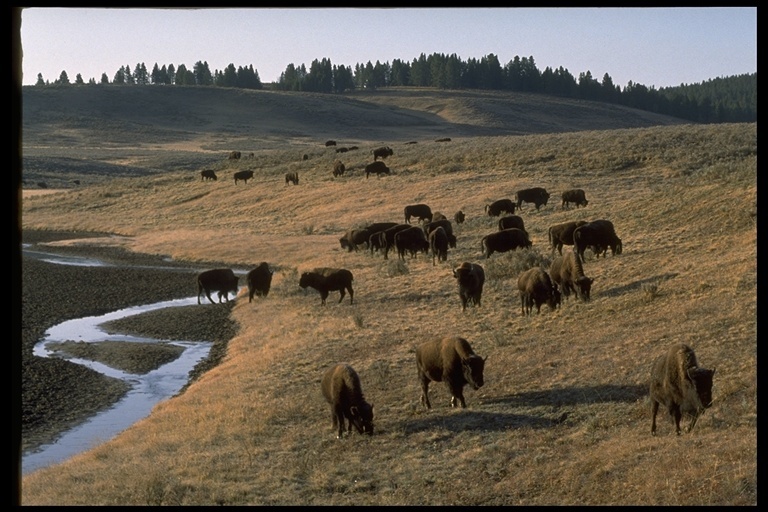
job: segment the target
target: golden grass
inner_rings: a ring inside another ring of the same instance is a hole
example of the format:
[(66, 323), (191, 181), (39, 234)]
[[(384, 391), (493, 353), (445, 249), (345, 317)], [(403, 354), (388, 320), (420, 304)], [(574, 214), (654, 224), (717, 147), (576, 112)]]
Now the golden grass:
[[(22, 478), (22, 504), (33, 505), (755, 505), (757, 492), (756, 260), (756, 124), (664, 127), (541, 135), (457, 138), (446, 144), (393, 145), (392, 176), (365, 179), (362, 169), (375, 142), (341, 156), (327, 149), (302, 162), (303, 146), (283, 145), (236, 163), (220, 162), (218, 182), (200, 182), (196, 172), (170, 172), (147, 178), (119, 179), (54, 195), (23, 196), (22, 227), (112, 232), (129, 237), (132, 249), (194, 262), (211, 261), (249, 268), (264, 260), (277, 269), (269, 297), (249, 303), (241, 291), (232, 314), (241, 327), (222, 362), (190, 386), (186, 392), (157, 406), (151, 415), (112, 440), (70, 460)], [(585, 261), (585, 273), (595, 279), (590, 304), (567, 300), (559, 311), (522, 316), (515, 282), (520, 268), (552, 260), (546, 237), (547, 226), (568, 220), (610, 218), (623, 242), (623, 255)], [(651, 437), (647, 385), (652, 358), (676, 341), (691, 344), (705, 367), (716, 367), (713, 407), (705, 412), (692, 433), (677, 437), (664, 416), (657, 437)], [(468, 220), (454, 229), (459, 243), (438, 266), (422, 255), (397, 266), (396, 258), (342, 250), (337, 239), (350, 227), (374, 221), (402, 221), (404, 205), (423, 202), (451, 217), (460, 208)], [(466, 391), (467, 410), (452, 410), (443, 384), (431, 385), (432, 411), (421, 410), (413, 349), (420, 341), (445, 334), (465, 336), (481, 356), (488, 356), (485, 387)], [(318, 385), (323, 369), (339, 361), (349, 361), (360, 374), (366, 398), (374, 404), (376, 436), (337, 439)], [(496, 228), (497, 219), (484, 216), (484, 205), (527, 186), (545, 186), (553, 196), (539, 212), (528, 206), (521, 212), (534, 244), (532, 250), (481, 257), (479, 239)], [(313, 266), (343, 266), (354, 273), (354, 306), (333, 291), (322, 308), (318, 292), (298, 288), (298, 273)], [(466, 260), (483, 264), (489, 277), (481, 306), (462, 313), (451, 269)], [(558, 193), (572, 187), (585, 188), (589, 207), (562, 211)], [(341, 178), (332, 177), (332, 163), (338, 157), (354, 170)], [(253, 168), (255, 180), (234, 185), (233, 170)], [(300, 186), (285, 186), (284, 173), (299, 171)]]

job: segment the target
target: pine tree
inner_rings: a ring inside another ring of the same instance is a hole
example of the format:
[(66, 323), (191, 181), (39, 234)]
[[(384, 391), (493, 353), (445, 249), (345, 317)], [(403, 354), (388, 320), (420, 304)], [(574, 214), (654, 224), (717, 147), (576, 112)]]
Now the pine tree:
[(44, 82), (42, 73), (38, 73), (37, 78), (36, 86), (40, 86), (45, 85), (45, 82)]
[(105, 74), (107, 73), (102, 73), (101, 80), (101, 84), (109, 84), (109, 80), (107, 75)]
[(70, 81), (66, 72), (66, 71), (62, 70), (58, 80), (54, 83), (59, 84), (67, 85), (70, 84)]

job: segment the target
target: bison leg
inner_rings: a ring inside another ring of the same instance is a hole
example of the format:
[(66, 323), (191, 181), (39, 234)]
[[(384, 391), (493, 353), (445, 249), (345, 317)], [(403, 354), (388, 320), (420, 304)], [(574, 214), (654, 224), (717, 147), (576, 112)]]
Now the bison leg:
[(450, 403), (451, 407), (455, 407), (459, 404), (461, 408), (466, 408), (465, 400), (463, 395), (463, 391), (460, 387), (458, 390), (451, 390), (452, 395)]
[(695, 412), (692, 416), (692, 419), (689, 425), (686, 430), (686, 432), (690, 433), (694, 427), (696, 423), (698, 418), (698, 414), (696, 413)]
[(210, 290), (206, 289), (205, 290), (205, 294), (209, 301), (213, 304), (215, 303), (212, 299), (211, 297)]
[(428, 390), (430, 381), (428, 377), (420, 372), (420, 380), (422, 392), (420, 399), (421, 404), (427, 409), (431, 409), (431, 405), (428, 394)]
[(354, 293), (352, 287), (350, 286), (348, 286), (347, 289), (349, 293), (350, 297), (350, 304), (354, 303), (353, 302), (353, 297)]
[(653, 401), (652, 406), (652, 419), (651, 432), (652, 436), (656, 436), (656, 419), (659, 407), (659, 402), (655, 401)]
[(339, 303), (341, 303), (346, 293), (344, 287), (341, 287), (339, 290), (340, 294), (340, 298), (338, 302)]
[(674, 418), (675, 426), (677, 435), (681, 435), (682, 431), (681, 430), (680, 424), (682, 417), (682, 412), (680, 407), (676, 405), (672, 405), (668, 408), (670, 413)]
[(330, 293), (326, 290), (322, 290), (320, 291), (321, 299), (321, 304), (324, 305), (326, 304), (326, 300), (329, 294)]
[(343, 437), (344, 425), (344, 416), (341, 405), (337, 405), (334, 409), (332, 413), (333, 418), (333, 425), (334, 429), (337, 429), (337, 438), (340, 439)]

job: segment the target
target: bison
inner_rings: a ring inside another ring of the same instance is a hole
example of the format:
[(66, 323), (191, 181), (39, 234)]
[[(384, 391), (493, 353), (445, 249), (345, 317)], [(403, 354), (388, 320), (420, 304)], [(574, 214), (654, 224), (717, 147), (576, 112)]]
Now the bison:
[(355, 370), (349, 364), (339, 363), (326, 370), (321, 378), (321, 389), (323, 396), (330, 406), (331, 411), (333, 428), (337, 431), (337, 438), (342, 439), (346, 420), (348, 424), (347, 433), (351, 433), (353, 424), (360, 434), (373, 435), (373, 404), (368, 403), (364, 397), (359, 377)]
[(228, 159), (231, 160), (239, 160), (241, 157), (241, 152), (239, 151), (234, 151), (230, 152)]
[(457, 224), (460, 224), (464, 223), (465, 219), (465, 215), (463, 211), (462, 210), (458, 210), (454, 215), (454, 219)]
[(419, 221), (427, 220), (428, 221), (432, 221), (432, 212), (429, 206), (425, 204), (414, 204), (405, 206), (404, 211), (405, 222), (410, 223), (411, 216), (412, 217), (418, 218)]
[(562, 208), (564, 209), (570, 205), (570, 203), (575, 203), (577, 208), (580, 206), (586, 207), (588, 205), (588, 201), (585, 196), (585, 193), (583, 189), (571, 189), (563, 192), (561, 196), (562, 200)]
[(510, 214), (514, 214), (516, 205), (511, 200), (507, 198), (508, 199), (500, 199), (495, 201), (490, 204), (485, 206), (485, 212), (490, 216), (499, 216), (503, 212)]
[(270, 269), (266, 262), (261, 262), (257, 267), (249, 271), (246, 278), (249, 294), (249, 303), (253, 301), (254, 295), (265, 297), (267, 296), (270, 290), (272, 278), (274, 271)]
[(389, 147), (379, 147), (371, 151), (374, 157), (374, 162), (379, 158), (385, 159), (389, 156), (393, 156), (393, 150)]
[(337, 159), (334, 163), (333, 170), (333, 176), (335, 177), (339, 177), (344, 175), (346, 169), (344, 163), (338, 160)]
[[(369, 232), (368, 246), (372, 254), (374, 250), (384, 249), (384, 246), (379, 243), (381, 239), (380, 234), (383, 231), (387, 229), (399, 225), (395, 222), (375, 222), (365, 227)], [(408, 226), (406, 223), (402, 226)]]
[(547, 303), (551, 310), (555, 310), (561, 301), (561, 293), (553, 283), (548, 273), (539, 267), (535, 267), (522, 272), (518, 278), (518, 289), (520, 293), (522, 316), (531, 315), (534, 304), (538, 314), (542, 304)]
[(578, 299), (579, 298), (585, 302), (590, 301), (590, 296), (591, 286), (594, 280), (584, 275), (582, 263), (578, 255), (575, 251), (568, 251), (564, 255), (556, 257), (550, 265), (550, 275), (552, 280), (559, 288), (563, 296), (568, 297), (572, 290)]
[(469, 303), (477, 307), (481, 307), (481, 301), (485, 277), (484, 270), (481, 265), (468, 262), (465, 261), (458, 267), (453, 270), (453, 275), (457, 282), (459, 295), (463, 312)]
[(570, 221), (553, 225), (548, 228), (548, 236), (549, 242), (552, 248), (552, 256), (556, 249), (561, 256), (563, 246), (566, 245), (573, 246), (573, 234), (575, 229), (587, 223), (587, 221), (580, 220), (578, 221)]
[(382, 161), (376, 161), (372, 163), (365, 166), (366, 180), (370, 174), (375, 174), (380, 177), (383, 174), (390, 174), (390, 169)]
[(447, 261), (447, 254), (449, 246), (449, 242), (448, 237), (443, 227), (439, 226), (429, 233), (429, 245), (433, 259), (433, 266), (436, 265), (436, 261)]
[(394, 238), (394, 245), (397, 250), (399, 259), (404, 260), (406, 251), (410, 253), (412, 259), (419, 252), (428, 252), (430, 244), (424, 232), (420, 227), (412, 226), (395, 233)]
[(516, 228), (526, 232), (524, 222), (521, 216), (515, 215), (507, 215), (499, 219), (498, 224), (499, 231), (506, 229)]
[(481, 249), (487, 259), (495, 252), (503, 253), (520, 248), (529, 248), (533, 245), (528, 236), (527, 232), (517, 228), (510, 228), (489, 234), (483, 237), (481, 241)]
[(371, 239), (374, 236), (378, 236), (379, 240), (375, 243), (377, 247), (383, 251), (384, 259), (388, 259), (388, 253), (390, 248), (394, 247), (395, 241), (395, 235), (400, 231), (413, 227), (408, 224), (397, 224), (380, 232), (376, 235), (371, 235)]
[(299, 177), (298, 172), (290, 172), (285, 174), (285, 184), (287, 185), (292, 182), (295, 186), (299, 184)]
[(441, 227), (443, 228), (446, 234), (449, 244), (451, 248), (456, 248), (457, 241), (456, 237), (453, 233), (452, 223), (447, 219), (443, 219), (441, 220), (434, 220), (425, 224), (423, 228), (425, 233), (428, 237), (436, 228)]
[(443, 214), (439, 212), (433, 212), (432, 219), (432, 221), (443, 220), (447, 220), (447, 217)]
[(466, 404), (463, 394), (463, 387), (468, 384), (476, 390), (483, 386), (484, 382), (483, 372), (486, 360), (475, 353), (466, 339), (459, 337), (446, 337), (430, 340), (416, 347), (416, 357), (418, 377), (422, 388), (421, 403), (426, 409), (432, 409), (428, 394), (428, 389), (430, 382), (444, 382), (451, 394), (450, 407), (460, 406), (466, 409)]
[(325, 146), (328, 147), (332, 146), (336, 146), (336, 144), (337, 144), (335, 140), (328, 140), (325, 142)]
[(302, 159), (303, 160), (305, 161), (309, 159), (309, 158), (308, 154), (303, 154)]
[(446, 137), (442, 138), (439, 138), (434, 141), (436, 142), (450, 142), (452, 138)]
[(325, 305), (330, 291), (340, 291), (340, 304), (345, 296), (345, 291), (348, 291), (350, 296), (350, 304), (352, 304), (354, 292), (352, 287), (353, 275), (349, 270), (336, 268), (316, 268), (311, 271), (305, 272), (300, 276), (299, 286), (303, 289), (310, 287), (314, 288), (320, 293), (321, 299), (321, 305)]
[(584, 253), (587, 247), (593, 247), (597, 258), (601, 252), (606, 253), (609, 246), (613, 255), (617, 255), (622, 253), (622, 241), (616, 234), (613, 224), (607, 220), (601, 219), (589, 222), (575, 229), (573, 234), (574, 248), (583, 262), (584, 257)]
[(206, 169), (201, 171), (201, 181), (205, 181), (212, 180), (216, 181), (217, 180), (217, 176), (214, 171), (215, 170), (210, 169)]
[(362, 244), (368, 245), (371, 232), (366, 229), (358, 229), (354, 228), (347, 231), (339, 240), (341, 247), (347, 249), (347, 252), (358, 251), (358, 246)]
[(247, 180), (253, 178), (254, 172), (251, 170), (242, 170), (244, 171), (239, 171), (234, 173), (234, 179), (236, 185), (240, 179), (241, 180), (245, 183), (247, 184)]
[(336, 153), (345, 153), (349, 151), (349, 149), (345, 147), (340, 147), (335, 149)]
[(690, 432), (694, 427), (699, 416), (712, 405), (712, 386), (715, 369), (707, 369), (699, 367), (695, 353), (689, 346), (681, 343), (672, 345), (667, 351), (653, 362), (651, 373), (650, 388), (650, 396), (652, 407), (652, 415), (651, 434), (656, 436), (656, 418), (660, 404), (664, 406), (674, 420), (677, 435), (681, 434), (680, 422), (683, 414), (690, 416), (691, 420), (685, 432)]
[(519, 210), (524, 202), (535, 204), (537, 211), (542, 205), (546, 205), (550, 196), (546, 189), (539, 187), (532, 187), (534, 188), (523, 189), (516, 192), (516, 197), (517, 207)]
[(219, 304), (224, 299), (229, 300), (229, 293), (237, 294), (238, 290), (238, 278), (230, 268), (219, 268), (200, 272), (197, 277), (198, 293), (197, 302), (201, 305), (201, 296), (204, 292), (210, 303), (214, 303), (211, 297), (210, 293), (214, 291), (218, 292)]

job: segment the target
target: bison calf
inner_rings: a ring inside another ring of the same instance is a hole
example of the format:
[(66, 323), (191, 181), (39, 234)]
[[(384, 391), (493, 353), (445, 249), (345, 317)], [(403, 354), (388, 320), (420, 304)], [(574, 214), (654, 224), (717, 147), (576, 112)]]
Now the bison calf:
[(486, 359), (476, 355), (467, 340), (459, 337), (446, 337), (432, 340), (419, 345), (416, 349), (416, 357), (418, 376), (422, 388), (421, 403), (427, 409), (431, 408), (428, 392), (430, 382), (444, 382), (451, 394), (450, 406), (455, 408), (458, 404), (465, 409), (466, 404), (463, 394), (463, 387), (468, 384), (476, 390), (483, 386), (484, 382), (483, 373)]
[(261, 262), (257, 267), (248, 272), (246, 280), (247, 280), (249, 295), (249, 303), (252, 302), (254, 295), (265, 297), (267, 296), (270, 290), (273, 273), (266, 262)]
[(712, 405), (712, 386), (715, 369), (707, 369), (699, 367), (695, 353), (690, 347), (684, 344), (675, 344), (669, 348), (665, 354), (660, 356), (654, 361), (651, 372), (650, 395), (652, 406), (652, 417), (651, 434), (656, 435), (656, 418), (660, 404), (664, 406), (674, 420), (677, 435), (681, 434), (680, 422), (683, 414), (691, 416), (691, 421), (686, 431), (691, 432), (699, 416)]
[(355, 370), (348, 364), (340, 363), (326, 370), (321, 380), (321, 390), (326, 401), (330, 404), (333, 429), (338, 429), (337, 438), (341, 439), (344, 432), (345, 418), (348, 422), (348, 432), (352, 432), (353, 424), (360, 434), (373, 435), (373, 405), (366, 401), (363, 394), (359, 377)]
[(350, 304), (352, 304), (354, 292), (352, 287), (353, 275), (349, 270), (333, 268), (317, 268), (311, 271), (303, 273), (300, 278), (299, 286), (304, 289), (311, 287), (315, 289), (320, 293), (322, 306), (326, 304), (326, 300), (330, 291), (340, 291), (340, 304), (345, 296), (345, 291), (348, 291), (350, 296)]
[(229, 300), (228, 294), (231, 292), (236, 295), (238, 291), (238, 278), (231, 269), (226, 268), (209, 270), (199, 273), (197, 277), (198, 293), (197, 302), (201, 305), (201, 296), (203, 292), (210, 302), (214, 303), (211, 297), (210, 293), (214, 291), (218, 292), (219, 304), (224, 299)]

